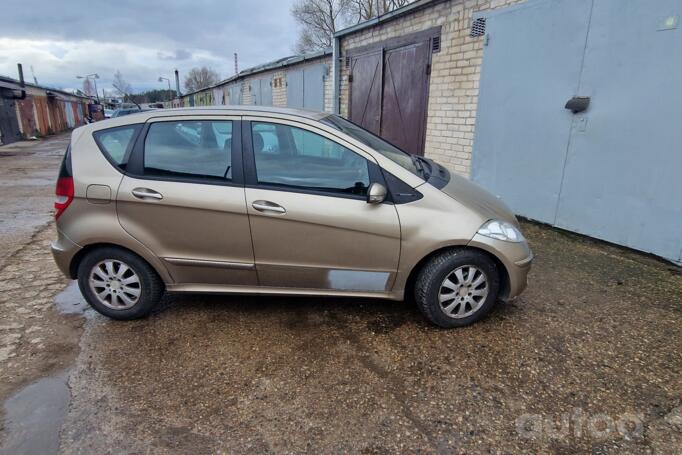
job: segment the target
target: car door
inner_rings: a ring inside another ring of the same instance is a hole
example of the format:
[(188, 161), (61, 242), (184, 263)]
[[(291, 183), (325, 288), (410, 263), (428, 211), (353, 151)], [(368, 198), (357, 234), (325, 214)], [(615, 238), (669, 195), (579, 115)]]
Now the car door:
[(240, 140), (241, 133), (239, 116), (184, 117), (153, 118), (145, 125), (136, 142), (117, 194), (117, 210), (120, 223), (126, 231), (164, 261), (177, 284), (253, 285), (257, 283), (248, 217), (245, 205)]
[(393, 283), (398, 264), (400, 249), (400, 225), (394, 205), (390, 203), (370, 204), (366, 202), (367, 187), (374, 181), (384, 183), (378, 164), (368, 155), (339, 138), (307, 124), (280, 119), (253, 117), (243, 123), (246, 197), (259, 281), (260, 285), (281, 288), (305, 288), (332, 291), (378, 293), (389, 291)]

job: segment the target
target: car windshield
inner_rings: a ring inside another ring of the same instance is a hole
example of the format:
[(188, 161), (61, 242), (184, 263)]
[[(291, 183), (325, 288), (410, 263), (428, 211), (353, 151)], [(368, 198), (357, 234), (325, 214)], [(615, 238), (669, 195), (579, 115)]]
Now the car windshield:
[(321, 119), (321, 122), (338, 130), (339, 130), (380, 153), (397, 164), (416, 175), (423, 178), (425, 176), (422, 169), (421, 164), (415, 156), (403, 151), (370, 132), (337, 115), (330, 115)]

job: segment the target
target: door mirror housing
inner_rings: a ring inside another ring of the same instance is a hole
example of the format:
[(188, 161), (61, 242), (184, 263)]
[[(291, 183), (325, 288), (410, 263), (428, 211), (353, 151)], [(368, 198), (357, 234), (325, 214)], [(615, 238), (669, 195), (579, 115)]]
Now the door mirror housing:
[(370, 186), (368, 190), (367, 197), (367, 203), (371, 204), (375, 204), (382, 203), (386, 198), (388, 193), (386, 187), (379, 183), (374, 182)]

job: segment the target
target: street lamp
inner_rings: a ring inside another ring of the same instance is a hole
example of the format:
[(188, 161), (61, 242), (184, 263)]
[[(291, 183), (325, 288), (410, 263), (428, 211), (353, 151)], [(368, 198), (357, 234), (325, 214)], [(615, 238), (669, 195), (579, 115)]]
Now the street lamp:
[(158, 78), (158, 82), (163, 82), (161, 81), (166, 80), (168, 84), (168, 88), (169, 100), (170, 102), (172, 98), (171, 95), (170, 81), (169, 78), (164, 78), (166, 77), (159, 76)]
[(99, 105), (100, 102), (96, 81), (99, 77), (97, 73), (93, 73), (85, 76), (83, 76), (77, 75), (76, 78), (81, 79), (87, 79), (92, 78), (94, 83), (97, 101)]

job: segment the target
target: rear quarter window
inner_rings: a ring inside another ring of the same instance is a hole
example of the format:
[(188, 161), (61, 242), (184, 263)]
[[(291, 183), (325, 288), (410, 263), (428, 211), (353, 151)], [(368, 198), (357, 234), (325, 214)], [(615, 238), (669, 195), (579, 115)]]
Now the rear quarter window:
[(93, 136), (98, 146), (107, 159), (119, 168), (124, 168), (126, 158), (135, 138), (142, 125), (128, 125), (94, 132)]

